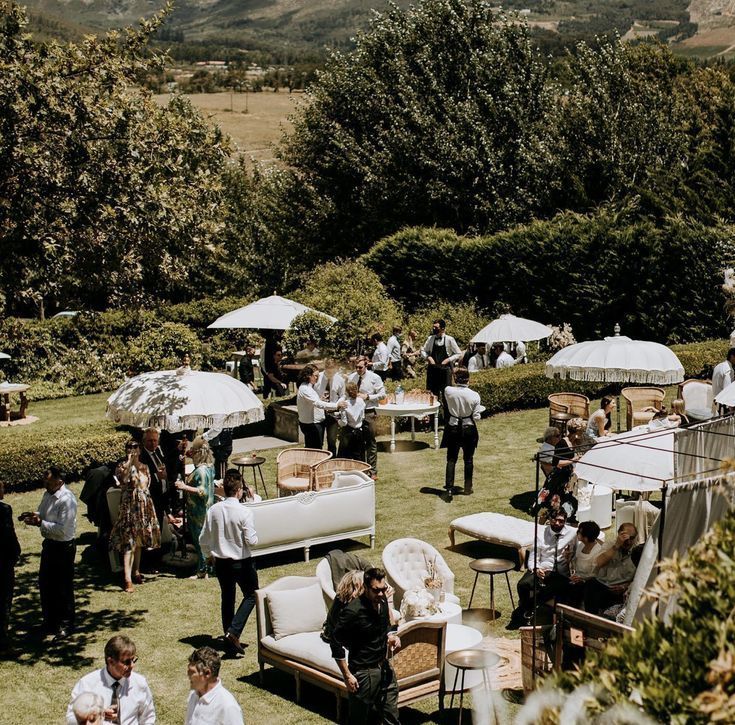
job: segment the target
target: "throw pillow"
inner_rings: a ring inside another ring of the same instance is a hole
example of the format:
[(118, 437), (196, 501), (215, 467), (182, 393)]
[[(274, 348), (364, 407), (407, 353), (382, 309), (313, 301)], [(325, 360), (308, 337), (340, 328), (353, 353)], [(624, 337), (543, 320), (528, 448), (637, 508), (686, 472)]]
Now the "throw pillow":
[(320, 583), (297, 589), (269, 592), (267, 596), (274, 638), (278, 640), (289, 635), (306, 632), (319, 632), (327, 615), (326, 608)]

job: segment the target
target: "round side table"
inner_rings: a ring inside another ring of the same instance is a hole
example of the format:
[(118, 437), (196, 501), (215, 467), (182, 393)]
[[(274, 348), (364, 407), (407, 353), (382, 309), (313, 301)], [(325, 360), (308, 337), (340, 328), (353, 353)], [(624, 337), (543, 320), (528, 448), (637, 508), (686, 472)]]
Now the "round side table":
[(516, 566), (514, 562), (506, 559), (492, 558), (484, 558), (471, 561), (470, 568), (476, 572), (475, 578), (468, 606), (470, 610), (478, 578), (480, 574), (486, 574), (490, 576), (490, 598), (491, 620), (494, 621), (499, 614), (495, 609), (494, 594), (494, 576), (497, 574), (505, 574), (506, 581), (512, 605), (515, 608), (512, 589), (509, 579), (508, 572), (514, 570)]
[(263, 457), (257, 456), (242, 455), (231, 458), (230, 462), (238, 468), (244, 481), (245, 475), (245, 469), (248, 468), (252, 469), (253, 482), (256, 494), (258, 490), (256, 475), (256, 468), (257, 468), (266, 498), (268, 498), (267, 490), (262, 472), (262, 465), (267, 460)]
[(445, 662), (456, 669), (450, 702), (450, 709), (452, 709), (457, 682), (461, 671), (458, 724), (462, 722), (463, 697), (465, 686), (465, 676), (468, 671), (481, 671), (483, 687), (488, 694), (491, 690), (487, 670), (496, 666), (500, 661), (500, 657), (492, 651), (477, 649), (463, 649), (449, 653), (445, 658)]

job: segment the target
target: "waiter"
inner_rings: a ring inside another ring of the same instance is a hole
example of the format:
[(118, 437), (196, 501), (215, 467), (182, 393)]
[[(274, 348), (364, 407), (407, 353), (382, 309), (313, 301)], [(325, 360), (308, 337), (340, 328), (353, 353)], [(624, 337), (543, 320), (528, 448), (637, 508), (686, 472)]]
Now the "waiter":
[(53, 634), (57, 640), (65, 638), (73, 628), (75, 619), (74, 572), (77, 501), (72, 491), (65, 486), (58, 468), (51, 466), (44, 474), (45, 492), (37, 512), (21, 514), (21, 518), (26, 524), (39, 527), (43, 540), (39, 574), (39, 587), (44, 628), (47, 634)]
[(426, 384), (427, 389), (439, 397), (451, 381), (451, 373), (452, 365), (461, 357), (461, 352), (454, 338), (445, 334), (446, 322), (442, 319), (438, 319), (433, 322), (432, 328), (433, 332), (427, 339), (421, 352), (421, 356), (428, 361)]
[(349, 376), (348, 381), (356, 383), (358, 387), (358, 395), (365, 401), (365, 408), (363, 428), (363, 433), (367, 463), (371, 466), (371, 476), (377, 480), (377, 444), (375, 434), (375, 427), (377, 415), (376, 409), (380, 400), (386, 396), (386, 392), (383, 381), (377, 374), (367, 369), (367, 359), (364, 355), (355, 361), (355, 372)]
[(447, 456), (445, 478), (445, 487), (447, 491), (447, 497), (451, 502), (454, 491), (455, 468), (460, 448), (463, 452), (464, 470), (464, 495), (473, 494), (473, 456), (478, 444), (479, 436), (475, 421), (479, 420), (481, 403), (479, 394), (468, 387), (469, 375), (467, 368), (459, 367), (454, 371), (455, 385), (445, 387), (444, 395), (446, 422), (441, 446), (447, 448)]

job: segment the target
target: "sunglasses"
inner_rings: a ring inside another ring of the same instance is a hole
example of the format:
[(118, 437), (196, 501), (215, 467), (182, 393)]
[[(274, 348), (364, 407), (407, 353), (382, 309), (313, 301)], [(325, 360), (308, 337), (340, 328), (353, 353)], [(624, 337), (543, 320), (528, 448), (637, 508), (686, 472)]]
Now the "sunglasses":
[(137, 655), (136, 657), (132, 657), (124, 660), (118, 660), (118, 663), (123, 665), (124, 666), (128, 667), (136, 664), (138, 660), (138, 659)]
[(140, 446), (136, 443), (132, 443), (134, 444), (127, 444), (125, 447), (126, 450), (131, 450), (140, 448), (138, 447)]
[(370, 587), (371, 591), (376, 594), (385, 594), (387, 591), (387, 587)]

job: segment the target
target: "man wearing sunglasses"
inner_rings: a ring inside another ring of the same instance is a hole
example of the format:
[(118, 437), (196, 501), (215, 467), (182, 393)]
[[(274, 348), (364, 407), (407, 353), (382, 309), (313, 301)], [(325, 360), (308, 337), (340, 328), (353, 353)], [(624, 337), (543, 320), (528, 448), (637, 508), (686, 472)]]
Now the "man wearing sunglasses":
[(72, 690), (70, 703), (67, 710), (67, 725), (75, 725), (77, 721), (73, 711), (73, 704), (80, 693), (90, 692), (100, 696), (104, 704), (104, 723), (113, 723), (117, 725), (155, 725), (156, 715), (151, 691), (145, 677), (133, 671), (138, 659), (134, 642), (125, 635), (116, 635), (109, 640), (105, 646), (105, 667), (87, 674), (78, 681)]
[(349, 693), (349, 721), (351, 725), (362, 725), (373, 721), (395, 725), (399, 724), (398, 707), (398, 684), (389, 658), (402, 646), (390, 621), (389, 606), (386, 596), (388, 588), (385, 572), (378, 568), (370, 568), (364, 572), (364, 592), (347, 605), (340, 615), (333, 632), (333, 639), (349, 651), (348, 661), (336, 659)]

